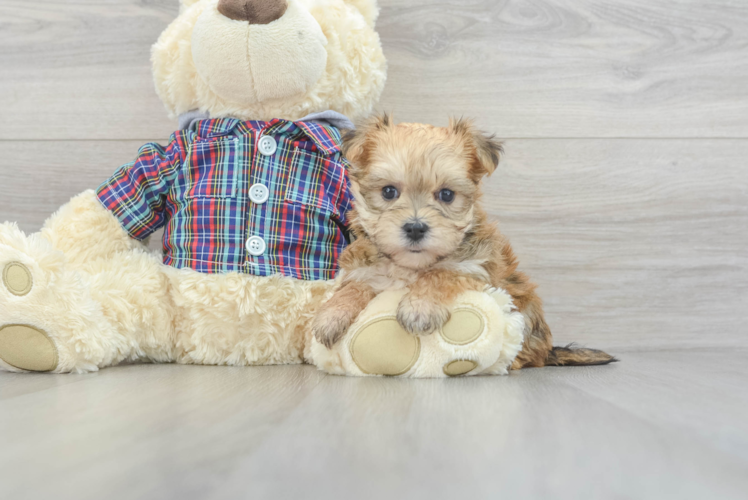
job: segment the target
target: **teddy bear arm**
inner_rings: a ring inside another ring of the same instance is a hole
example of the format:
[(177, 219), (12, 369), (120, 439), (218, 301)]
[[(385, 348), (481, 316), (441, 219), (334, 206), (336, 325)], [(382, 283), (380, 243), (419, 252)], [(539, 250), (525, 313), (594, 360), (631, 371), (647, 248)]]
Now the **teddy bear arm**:
[(145, 249), (143, 243), (132, 238), (124, 229), (117, 218), (101, 204), (93, 190), (88, 190), (73, 198), (46, 221), (41, 231), (41, 235), (46, 239), (58, 250), (65, 254), (69, 263), (73, 264), (89, 262), (96, 259), (107, 258), (121, 252)]

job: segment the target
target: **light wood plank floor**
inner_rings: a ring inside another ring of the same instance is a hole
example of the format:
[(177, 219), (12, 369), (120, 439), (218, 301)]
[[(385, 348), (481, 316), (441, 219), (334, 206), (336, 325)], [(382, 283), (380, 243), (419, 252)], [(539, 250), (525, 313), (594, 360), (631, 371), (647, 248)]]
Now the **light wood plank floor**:
[[(748, 4), (742, 0), (444, 0), (383, 0), (378, 27), (389, 63), (389, 80), (380, 106), (402, 120), (444, 124), (449, 115), (474, 116), (482, 127), (506, 139), (506, 158), (486, 187), (485, 205), (515, 246), (523, 266), (538, 283), (557, 343), (576, 341), (620, 355), (621, 363), (604, 367), (528, 370), (502, 378), (409, 381), (328, 377), (309, 367), (240, 368), (148, 365), (118, 367), (83, 376), (13, 375), (0, 372), (0, 498), (383, 498), (699, 498), (746, 498), (748, 475), (748, 175)], [(164, 141), (177, 125), (167, 117), (150, 81), (149, 47), (178, 11), (178, 0), (0, 0), (0, 220), (17, 221), (24, 231), (35, 232), (50, 213), (81, 190), (95, 187), (148, 141)]]
[(236, 368), (162, 365), (124, 366), (82, 376), (0, 375), (0, 480), (4, 498), (24, 499), (217, 498), (523, 498), (743, 499), (748, 485), (748, 378), (745, 368), (746, 349), (711, 349), (623, 353), (621, 363), (605, 367), (531, 369), (505, 377), (434, 380), (361, 379), (327, 376), (308, 366)]

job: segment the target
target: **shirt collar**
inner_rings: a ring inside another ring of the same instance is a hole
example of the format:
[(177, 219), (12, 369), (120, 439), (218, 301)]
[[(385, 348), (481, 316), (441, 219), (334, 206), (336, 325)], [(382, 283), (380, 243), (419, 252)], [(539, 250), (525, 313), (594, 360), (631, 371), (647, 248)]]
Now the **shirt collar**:
[(293, 134), (300, 132), (305, 135), (326, 155), (331, 155), (340, 151), (341, 143), (341, 133), (338, 127), (332, 124), (339, 125), (352, 124), (345, 116), (335, 112), (331, 111), (309, 115), (298, 121), (293, 121), (278, 119), (274, 119), (267, 122), (254, 120), (244, 121), (233, 118), (203, 119), (194, 119), (190, 120), (188, 127), (196, 132), (200, 138), (211, 138), (230, 134), (238, 128), (245, 132), (252, 130), (259, 130), (266, 134)]

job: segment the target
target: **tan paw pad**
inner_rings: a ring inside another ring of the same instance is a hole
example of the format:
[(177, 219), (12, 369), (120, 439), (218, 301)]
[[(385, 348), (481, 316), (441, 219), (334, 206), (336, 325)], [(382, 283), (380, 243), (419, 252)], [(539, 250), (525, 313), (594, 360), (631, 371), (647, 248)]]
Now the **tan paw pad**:
[(475, 369), (478, 365), (475, 361), (469, 360), (455, 360), (448, 363), (444, 366), (443, 371), (446, 375), (451, 376), (458, 376), (463, 375)]
[(17, 262), (13, 262), (6, 265), (3, 271), (3, 282), (7, 289), (13, 294), (19, 296), (23, 296), (27, 294), (31, 291), (33, 284), (33, 280), (30, 272), (26, 266)]
[(483, 317), (472, 309), (457, 309), (453, 312), (449, 321), (442, 327), (441, 334), (445, 341), (452, 344), (459, 345), (464, 345), (474, 341), (485, 331), (485, 325)]
[(27, 325), (8, 325), (0, 328), (0, 358), (6, 363), (16, 368), (31, 371), (52, 371), (57, 367), (58, 361), (57, 349), (49, 338), (43, 331)]
[(350, 343), (349, 349), (354, 362), (364, 373), (373, 374), (395, 376), (404, 374), (415, 364), (420, 354), (420, 340), (416, 337), (407, 333), (394, 318), (380, 318), (362, 326), (354, 335)]

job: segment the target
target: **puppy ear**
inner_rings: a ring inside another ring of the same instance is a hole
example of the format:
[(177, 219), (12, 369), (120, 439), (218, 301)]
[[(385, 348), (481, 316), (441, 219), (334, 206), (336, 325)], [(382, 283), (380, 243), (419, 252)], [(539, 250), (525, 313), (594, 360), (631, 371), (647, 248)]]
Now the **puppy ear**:
[(375, 141), (373, 136), (378, 132), (383, 131), (391, 127), (392, 121), (391, 115), (385, 114), (371, 118), (354, 130), (349, 131), (343, 136), (342, 153), (352, 166), (352, 174), (358, 172), (365, 168), (369, 165), (371, 154), (374, 148)]
[(477, 180), (494, 172), (499, 163), (501, 155), (503, 154), (503, 144), (492, 135), (489, 135), (475, 128), (474, 124), (470, 121), (462, 118), (458, 119), (453, 119), (450, 119), (450, 128), (451, 132), (461, 137), (469, 144), (473, 151), (472, 152), (471, 172)]

